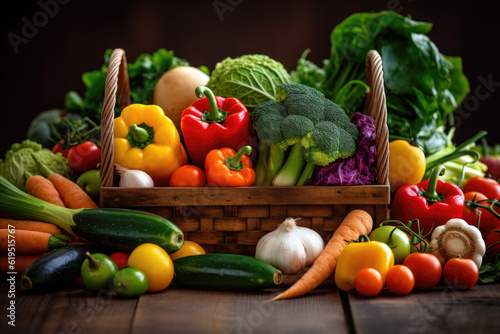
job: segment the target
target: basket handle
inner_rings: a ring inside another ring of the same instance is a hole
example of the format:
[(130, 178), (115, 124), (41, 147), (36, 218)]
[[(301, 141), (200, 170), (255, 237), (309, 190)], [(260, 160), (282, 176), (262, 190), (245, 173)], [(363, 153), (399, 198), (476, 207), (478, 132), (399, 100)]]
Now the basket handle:
[(107, 187), (112, 186), (114, 166), (113, 163), (114, 151), (113, 138), (114, 116), (115, 105), (118, 103), (119, 108), (122, 109), (131, 103), (130, 94), (129, 77), (127, 67), (127, 60), (123, 49), (117, 48), (112, 53), (109, 63), (105, 85), (105, 92), (104, 101), (101, 114), (101, 187)]
[(376, 128), (377, 170), (378, 170), (377, 181), (378, 185), (389, 185), (389, 165), (388, 167), (389, 155), (388, 128), (387, 123), (387, 112), (386, 99), (384, 87), (383, 69), (382, 60), (379, 54), (376, 50), (370, 50), (367, 55), (366, 60), (367, 83), (371, 88), (366, 100), (366, 106), (367, 114), (375, 120)]

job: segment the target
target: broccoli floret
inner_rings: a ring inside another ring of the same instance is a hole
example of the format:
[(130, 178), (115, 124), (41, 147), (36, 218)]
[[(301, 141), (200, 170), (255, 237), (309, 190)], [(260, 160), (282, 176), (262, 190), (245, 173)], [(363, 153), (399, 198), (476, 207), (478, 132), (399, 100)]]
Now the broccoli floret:
[(330, 100), (325, 99), (324, 108), (324, 120), (334, 123), (339, 127), (349, 133), (356, 143), (359, 139), (359, 132), (356, 126), (351, 122), (349, 118), (345, 112), (341, 107)]
[(299, 142), (305, 136), (314, 129), (314, 125), (312, 121), (306, 117), (298, 115), (289, 115), (283, 119), (283, 121), (281, 124), (281, 131), (283, 135), (284, 142), (279, 145), (283, 150)]
[(260, 117), (261, 116), (267, 114), (272, 114), (279, 115), (285, 118), (288, 114), (286, 107), (281, 103), (274, 100), (268, 100), (268, 101), (261, 103), (255, 108), (251, 114), (251, 118), (255, 123)]
[(299, 115), (304, 116), (308, 118), (315, 124), (319, 122), (324, 120), (324, 103), (325, 99), (309, 94), (296, 94), (290, 95), (284, 99), (282, 103), (284, 104), (287, 110), (289, 115)]
[(357, 143), (352, 137), (350, 133), (339, 127), (339, 158), (345, 159), (350, 157), (353, 156), (356, 150)]
[(280, 143), (284, 140), (283, 135), (281, 129), (279, 125), (282, 123), (284, 118), (282, 116), (272, 113), (267, 113), (269, 114), (264, 114), (259, 117), (256, 122), (256, 128), (258, 132), (260, 140), (264, 142), (269, 146), (276, 145)]
[(276, 92), (276, 100), (280, 102), (285, 100), (288, 96), (295, 95), (303, 94), (310, 95), (318, 99), (325, 99), (324, 94), (317, 90), (311, 87), (305, 85), (294, 83), (288, 84), (283, 84), (277, 87)]

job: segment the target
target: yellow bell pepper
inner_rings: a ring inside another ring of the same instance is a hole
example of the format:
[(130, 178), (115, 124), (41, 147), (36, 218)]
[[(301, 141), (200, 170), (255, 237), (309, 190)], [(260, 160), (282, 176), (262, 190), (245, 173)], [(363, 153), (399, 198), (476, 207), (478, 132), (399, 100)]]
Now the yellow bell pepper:
[(154, 182), (155, 186), (168, 186), (171, 175), (178, 167), (187, 164), (187, 155), (183, 146), (180, 141), (180, 136), (173, 122), (167, 117), (159, 106), (153, 105), (132, 104), (123, 109), (120, 117), (115, 118), (114, 123), (114, 162), (130, 169), (142, 170), (151, 176)]
[(354, 283), (356, 274), (362, 269), (369, 267), (378, 270), (382, 276), (384, 283), (386, 275), (389, 269), (394, 266), (394, 256), (392, 251), (389, 246), (384, 243), (376, 241), (370, 241), (366, 235), (362, 235), (357, 241), (349, 243), (341, 252), (338, 260), (335, 272), (335, 282), (338, 288), (344, 291), (350, 291), (355, 288)]

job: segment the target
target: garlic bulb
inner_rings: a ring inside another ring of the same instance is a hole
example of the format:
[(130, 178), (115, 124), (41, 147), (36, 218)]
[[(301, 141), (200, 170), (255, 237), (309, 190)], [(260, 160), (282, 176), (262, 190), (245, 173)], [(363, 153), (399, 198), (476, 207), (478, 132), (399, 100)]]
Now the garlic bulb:
[(154, 187), (154, 183), (152, 178), (148, 174), (143, 171), (139, 170), (133, 170), (125, 168), (118, 164), (115, 164), (115, 167), (120, 176), (119, 187)]
[(306, 266), (311, 265), (324, 248), (324, 242), (320, 235), (314, 230), (296, 225), (296, 221), (301, 218), (287, 218), (277, 229), (263, 236), (258, 242), (256, 246), (256, 258), (264, 261), (274, 266), (280, 270), (285, 274), (291, 274), (296, 273)]

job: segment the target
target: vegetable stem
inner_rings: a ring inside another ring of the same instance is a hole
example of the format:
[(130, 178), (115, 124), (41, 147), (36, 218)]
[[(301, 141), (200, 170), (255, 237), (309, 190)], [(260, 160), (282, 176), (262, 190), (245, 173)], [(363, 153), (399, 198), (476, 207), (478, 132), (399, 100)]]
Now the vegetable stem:
[(437, 189), (437, 184), (439, 177), (439, 176), (443, 175), (446, 169), (443, 165), (439, 165), (433, 170), (430, 178), (429, 181), (427, 190), (421, 194), (419, 194), (427, 199), (427, 201), (428, 201), (432, 203), (442, 201), (443, 199), (442, 195), (439, 194), (436, 189)]
[(131, 134), (135, 142), (141, 143), (145, 142), (149, 139), (149, 135), (148, 131), (142, 128), (137, 126), (136, 124), (132, 124), (129, 129), (129, 134)]
[(244, 166), (242, 162), (241, 161), (243, 154), (248, 155), (250, 155), (252, 150), (251, 146), (247, 145), (239, 149), (235, 156), (226, 158), (225, 163), (231, 170), (238, 171), (242, 170)]
[(203, 98), (203, 95), (205, 95), (207, 99), (210, 106), (210, 111), (205, 111), (201, 119), (203, 121), (210, 123), (219, 123), (223, 122), (226, 118), (228, 114), (227, 112), (218, 108), (217, 102), (215, 97), (212, 91), (208, 88), (204, 86), (200, 86), (195, 89), (195, 93), (199, 98)]
[(281, 169), (276, 175), (273, 180), (272, 183), (273, 186), (292, 186), (296, 185), (305, 163), (305, 160), (302, 153), (302, 146), (299, 142), (293, 145), (288, 157), (285, 163)]

